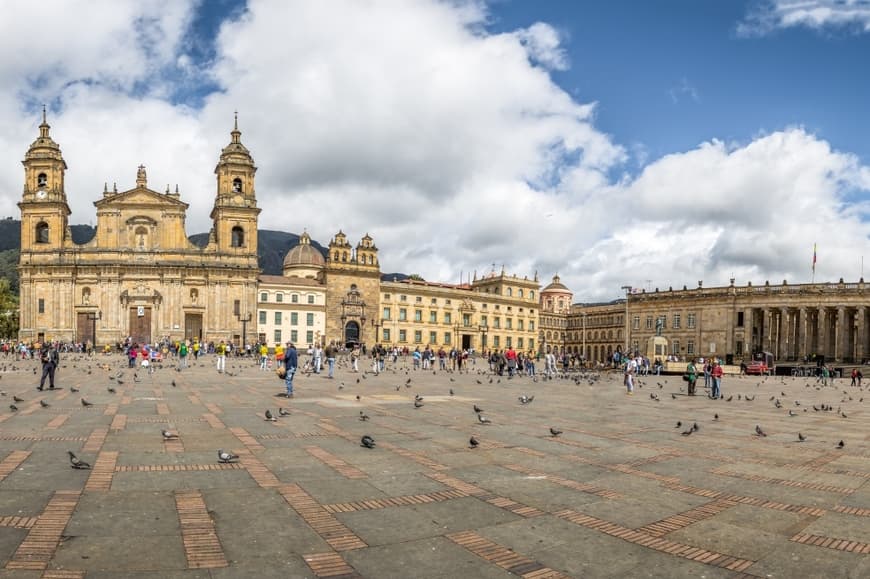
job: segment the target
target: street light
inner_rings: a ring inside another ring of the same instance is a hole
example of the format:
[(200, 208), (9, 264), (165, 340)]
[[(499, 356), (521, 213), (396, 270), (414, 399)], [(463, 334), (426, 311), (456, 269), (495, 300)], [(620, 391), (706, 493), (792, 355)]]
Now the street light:
[(586, 321), (587, 313), (583, 311), (582, 320), (582, 355), (581, 359), (583, 360), (584, 368), (586, 361), (587, 357), (586, 346)]
[(488, 347), (487, 343), (486, 336), (488, 332), (488, 326), (485, 324), (478, 326), (478, 331), (482, 334), (481, 345), (481, 352)]
[(89, 313), (87, 319), (92, 322), (92, 352), (96, 353), (97, 349), (96, 336), (96, 321), (101, 319), (102, 315), (101, 310), (97, 310), (96, 312)]
[(624, 290), (626, 295), (625, 300), (625, 325), (626, 333), (625, 331), (626, 339), (626, 354), (631, 356), (631, 326), (629, 318), (629, 296), (632, 290), (632, 286), (628, 285), (624, 285), (620, 288)]
[(247, 322), (251, 321), (252, 315), (249, 311), (243, 318), (240, 313), (235, 314), (242, 324), (242, 340), (241, 349), (243, 354), (247, 353), (246, 352), (246, 328)]

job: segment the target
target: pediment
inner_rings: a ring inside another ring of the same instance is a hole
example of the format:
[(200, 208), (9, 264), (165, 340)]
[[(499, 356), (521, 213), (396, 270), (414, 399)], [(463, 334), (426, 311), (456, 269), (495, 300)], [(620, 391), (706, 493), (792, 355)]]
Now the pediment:
[(108, 196), (94, 203), (96, 207), (101, 208), (117, 207), (121, 208), (138, 207), (148, 207), (152, 208), (163, 207), (170, 207), (174, 208), (187, 209), (188, 204), (181, 201), (174, 196), (161, 193), (142, 187), (138, 187), (133, 189)]

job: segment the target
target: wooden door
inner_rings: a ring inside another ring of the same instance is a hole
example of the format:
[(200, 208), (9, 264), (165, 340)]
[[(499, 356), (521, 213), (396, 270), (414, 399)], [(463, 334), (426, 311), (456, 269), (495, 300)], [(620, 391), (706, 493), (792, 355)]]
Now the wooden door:
[(88, 318), (92, 317), (86, 312), (81, 312), (76, 314), (76, 338), (78, 342), (83, 343), (90, 341), (92, 345), (94, 341), (93, 331), (94, 327), (93, 326), (94, 322)]
[(185, 313), (185, 319), (184, 334), (186, 339), (194, 340), (195, 339), (202, 341), (202, 314), (194, 313)]
[(143, 344), (151, 342), (151, 308), (147, 307), (139, 306), (137, 307), (131, 307), (129, 313), (129, 331), (134, 343)]

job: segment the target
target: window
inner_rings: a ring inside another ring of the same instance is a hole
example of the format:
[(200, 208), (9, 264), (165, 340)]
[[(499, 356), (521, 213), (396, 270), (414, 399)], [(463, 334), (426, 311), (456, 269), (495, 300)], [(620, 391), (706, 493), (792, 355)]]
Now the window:
[(451, 324), (452, 322), (452, 316), (450, 312), (445, 312), (444, 317), (444, 323), (447, 324)]
[(495, 348), (499, 348), (500, 346), (500, 337), (498, 336), (494, 336), (493, 339), (493, 347)]
[(260, 297), (260, 301), (263, 302), (267, 302), (268, 300), (268, 293), (266, 292), (261, 292)]
[(506, 342), (505, 347), (507, 348), (511, 348), (512, 346), (512, 338), (513, 337), (509, 336), (507, 337), (506, 338)]
[(148, 234), (147, 228), (141, 226), (136, 228), (135, 233), (135, 238), (137, 247), (141, 248), (145, 248)]
[(482, 309), (487, 309), (488, 305), (489, 304), (484, 303), (480, 305)]
[(534, 350), (534, 340), (533, 338), (529, 338), (528, 343), (528, 349), (530, 350)]
[(307, 297), (307, 303), (310, 304), (314, 304), (315, 302), (315, 297), (313, 294), (309, 294)]
[(739, 327), (743, 327), (744, 325), (744, 312), (737, 312), (737, 321), (736, 325)]
[(421, 322), (422, 320), (422, 310), (415, 310), (414, 313), (414, 321), (417, 322)]
[(738, 340), (737, 342), (736, 340), (736, 353), (739, 355), (743, 355), (744, 351), (743, 345), (743, 341)]
[(277, 344), (281, 343), (282, 339), (282, 332), (279, 328), (274, 331), (274, 342)]
[(387, 293), (388, 294), (384, 294), (384, 299), (386, 300), (390, 300), (391, 298), (391, 294)]
[(532, 290), (530, 290), (529, 295), (529, 299), (531, 299), (533, 300), (535, 296), (535, 292)]
[(306, 316), (306, 325), (310, 327), (315, 325), (314, 324), (314, 314), (312, 313), (307, 313)]
[(279, 311), (274, 313), (274, 321), (275, 325), (281, 325), (282, 321), (282, 312)]
[(695, 327), (695, 315), (694, 313), (690, 313), (688, 314), (687, 315), (687, 328), (692, 329), (696, 328)]
[(634, 329), (640, 329), (640, 316), (635, 315), (633, 318), (632, 327)]
[(291, 330), (290, 337), (291, 335), (291, 341), (294, 342), (294, 343), (298, 341), (298, 330)]
[(308, 330), (307, 332), (306, 330), (306, 343), (310, 344), (314, 344), (313, 343), (314, 332), (312, 330)]
[(416, 296), (415, 301), (417, 303), (421, 303), (422, 301), (422, 297), (420, 296)]
[(647, 316), (646, 321), (646, 329), (648, 330), (652, 330), (653, 328), (653, 317), (651, 316)]
[(512, 289), (513, 288), (508, 287), (506, 290), (506, 294), (508, 297), (512, 297), (513, 294)]
[(519, 321), (518, 319), (518, 329), (519, 331), (523, 331), (524, 329), (524, 322), (521, 318)]
[(414, 342), (418, 344), (423, 342), (422, 341), (422, 331), (418, 330), (415, 330), (414, 335)]
[(501, 324), (500, 317), (495, 317), (493, 321), (494, 323), (494, 328), (499, 329), (501, 328)]
[(400, 301), (407, 301), (407, 296), (405, 295), (400, 295)]
[(469, 314), (462, 314), (462, 322), (463, 326), (467, 327), (471, 326), (471, 315)]
[(232, 191), (236, 193), (241, 193), (243, 189), (242, 188), (242, 180), (238, 177), (237, 177), (233, 179), (232, 186)]
[(290, 325), (293, 326), (297, 326), (298, 324), (298, 316), (299, 316), (298, 312), (291, 312), (290, 315)]
[(265, 311), (259, 311), (259, 321), (258, 319), (259, 324), (264, 325), (266, 324), (267, 316), (267, 312)]
[(47, 175), (44, 173), (40, 173), (37, 178), (37, 187), (40, 188), (45, 188), (47, 185)]
[(35, 243), (49, 243), (49, 228), (48, 224), (44, 222), (41, 222), (36, 225), (35, 234)]
[(400, 308), (399, 311), (399, 321), (406, 321), (407, 319), (407, 309), (405, 308)]
[(437, 323), (437, 312), (435, 311), (430, 311), (429, 314), (429, 322), (432, 323)]
[(672, 317), (672, 329), (680, 329), (681, 325), (681, 314), (674, 314)]
[(280, 292), (276, 294), (276, 302), (283, 302), (283, 293), (280, 293)]
[(429, 343), (433, 345), (437, 343), (437, 332), (434, 331), (430, 331), (429, 336)]
[(384, 309), (383, 307), (383, 320), (387, 320), (387, 321), (391, 319), (391, 310), (389, 307), (385, 307)]
[(522, 350), (523, 348), (523, 338), (521, 337), (519, 337), (517, 341), (517, 345), (518, 349)]
[(674, 340), (672, 343), (672, 354), (676, 356), (678, 356), (680, 352), (680, 344), (679, 340)]
[(399, 331), (399, 342), (403, 342), (401, 343), (407, 342), (407, 338), (406, 331), (407, 330), (401, 329)]
[(299, 302), (299, 298), (298, 294), (292, 294), (291, 297), (291, 303), (297, 303)]
[(495, 307), (496, 310), (499, 310), (500, 309), (500, 305), (498, 304), (496, 304)]
[(529, 331), (534, 331), (535, 327), (535, 322), (530, 320), (529, 323)]
[(488, 318), (486, 315), (482, 315), (481, 318), (481, 325), (483, 326), (487, 326), (488, 324)]
[(38, 301), (38, 313), (42, 314), (45, 313), (45, 301), (43, 298), (39, 298)]
[(445, 304), (447, 305), (451, 305), (451, 300), (449, 299), (445, 299)]
[(689, 340), (688, 339), (686, 349), (687, 347), (687, 355), (694, 355), (695, 353), (694, 346), (694, 342), (693, 340)]
[[(518, 296), (519, 298), (523, 298), (524, 296), (523, 289), (519, 289), (518, 292)], [(523, 346), (519, 345), (520, 348)]]
[(431, 302), (429, 302), (433, 305), (437, 305), (437, 298), (431, 298)]
[(449, 345), (451, 344), (452, 336), (451, 332), (445, 332), (444, 335), (444, 343), (445, 345)]
[(513, 319), (511, 318), (506, 318), (506, 329), (510, 330), (513, 329)]
[(233, 314), (237, 316), (240, 315), (240, 300), (234, 300), (233, 310)]
[(383, 331), (383, 341), (386, 342), (390, 342), (390, 329), (385, 328), (381, 331)]
[(239, 226), (234, 226), (231, 231), (231, 247), (244, 247), (245, 237), (243, 228)]

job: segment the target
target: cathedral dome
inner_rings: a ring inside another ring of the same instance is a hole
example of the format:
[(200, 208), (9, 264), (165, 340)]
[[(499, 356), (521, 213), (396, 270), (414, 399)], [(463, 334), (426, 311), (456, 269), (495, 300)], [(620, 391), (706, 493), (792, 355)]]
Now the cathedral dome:
[(310, 244), (310, 236), (305, 232), (299, 237), (299, 244), (291, 249), (284, 258), (283, 265), (284, 269), (292, 268), (301, 266), (304, 267), (321, 267), (325, 266), (325, 260), (321, 252)]
[(543, 289), (542, 292), (570, 292), (569, 288), (561, 283), (559, 275), (555, 275), (552, 282)]

